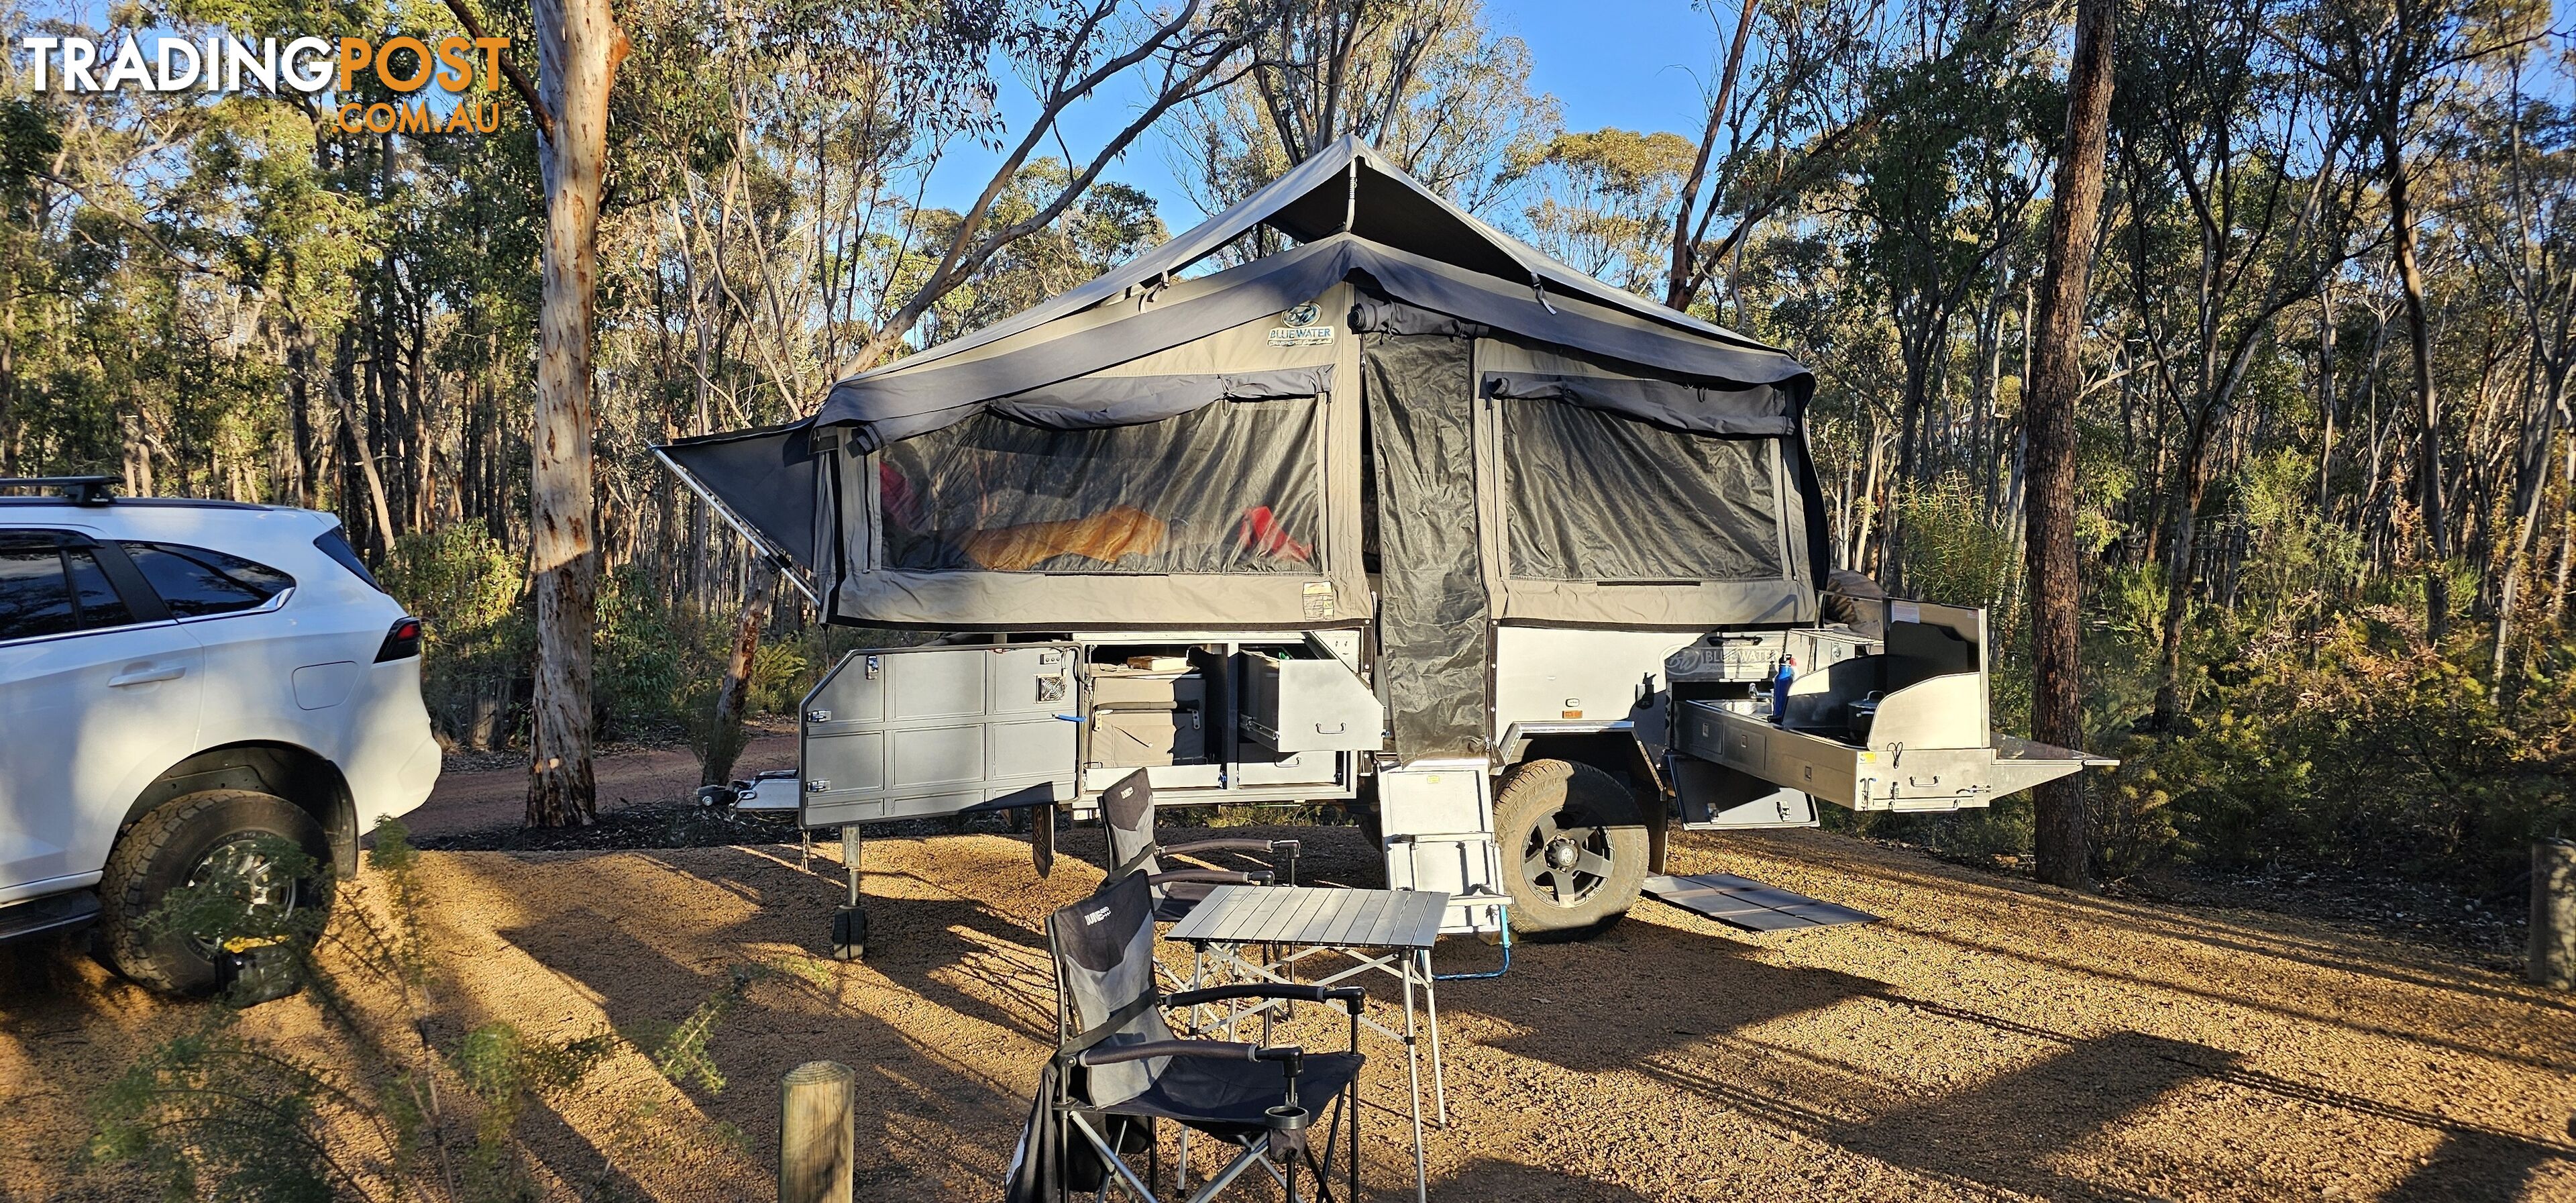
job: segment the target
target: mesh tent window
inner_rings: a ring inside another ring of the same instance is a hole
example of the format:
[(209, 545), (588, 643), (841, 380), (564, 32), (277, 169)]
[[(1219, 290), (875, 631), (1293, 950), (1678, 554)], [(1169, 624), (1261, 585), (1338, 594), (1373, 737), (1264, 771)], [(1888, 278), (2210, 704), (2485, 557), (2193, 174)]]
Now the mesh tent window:
[(1157, 422), (1079, 429), (1050, 429), (990, 413), (887, 446), (878, 457), (877, 484), (883, 565), (897, 570), (1157, 574), (1315, 573), (1323, 513), (1320, 410), (1311, 399), (1220, 403)]
[(1599, 409), (1553, 401), (1515, 399), (1502, 402), (1510, 576), (1561, 581), (1699, 582), (1778, 579), (1791, 574), (1782, 557), (1775, 470), (1776, 439), (1687, 433)]

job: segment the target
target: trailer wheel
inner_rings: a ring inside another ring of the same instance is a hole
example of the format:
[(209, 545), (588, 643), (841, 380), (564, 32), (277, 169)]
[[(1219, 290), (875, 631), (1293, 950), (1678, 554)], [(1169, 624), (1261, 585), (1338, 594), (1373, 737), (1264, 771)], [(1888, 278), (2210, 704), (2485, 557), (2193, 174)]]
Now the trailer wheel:
[(1503, 855), (1505, 885), (1513, 900), (1509, 920), (1516, 934), (1538, 939), (1574, 939), (1596, 934), (1616, 924), (1638, 898), (1649, 852), (1648, 832), (1630, 792), (1599, 768), (1558, 760), (1535, 760), (1513, 768), (1502, 780), (1495, 803), (1496, 839)]

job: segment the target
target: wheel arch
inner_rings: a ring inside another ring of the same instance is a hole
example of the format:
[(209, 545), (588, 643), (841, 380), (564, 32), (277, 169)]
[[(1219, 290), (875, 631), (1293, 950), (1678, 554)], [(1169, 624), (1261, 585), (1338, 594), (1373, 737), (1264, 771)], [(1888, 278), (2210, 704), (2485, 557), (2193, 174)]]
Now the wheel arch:
[(311, 749), (280, 741), (244, 741), (196, 752), (164, 770), (139, 794), (119, 825), (120, 833), (154, 809), (181, 796), (216, 789), (247, 789), (276, 795), (306, 812), (322, 827), (330, 847), (335, 871), (345, 876), (356, 872), (359, 833), (353, 797), (342, 773), (333, 762)]
[(1530, 733), (1511, 740), (1510, 767), (1534, 761), (1551, 759), (1589, 765), (1631, 783), (1641, 797), (1658, 797), (1664, 792), (1661, 777), (1640, 740), (1626, 728), (1607, 728), (1595, 731)]

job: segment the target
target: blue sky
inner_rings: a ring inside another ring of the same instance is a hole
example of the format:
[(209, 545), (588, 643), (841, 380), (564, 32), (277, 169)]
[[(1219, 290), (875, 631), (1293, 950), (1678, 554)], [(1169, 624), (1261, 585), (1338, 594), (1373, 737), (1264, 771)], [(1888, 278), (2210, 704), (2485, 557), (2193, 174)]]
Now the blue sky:
[[(1566, 129), (1585, 130), (1611, 125), (1640, 130), (1669, 129), (1697, 139), (1701, 79), (1710, 73), (1719, 52), (1714, 21), (1688, 0), (1486, 0), (1487, 21), (1496, 31), (1518, 34), (1528, 45), (1532, 62), (1531, 89), (1557, 97)], [(1141, 187), (1160, 201), (1165, 222), (1177, 231), (1203, 218), (1173, 179), (1164, 148), (1148, 136), (1107, 172), (1109, 178)], [(931, 204), (962, 208), (987, 181), (1000, 155), (959, 146), (942, 165), (927, 196)], [(1138, 102), (1133, 91), (1121, 91), (1075, 110), (1067, 121), (1066, 136), (1076, 154), (1087, 154), (1117, 129)], [(1001, 102), (1014, 128), (1021, 128), (1035, 108), (1034, 98), (1015, 87)]]
[[(1486, 20), (1495, 31), (1519, 35), (1528, 45), (1532, 62), (1531, 89), (1556, 96), (1566, 129), (1585, 130), (1614, 125), (1640, 130), (1671, 129), (1696, 139), (1701, 78), (1711, 73), (1719, 50), (1716, 20), (1689, 0), (1485, 0)], [(1166, 148), (1149, 134), (1108, 171), (1107, 178), (1141, 187), (1160, 201), (1167, 226), (1183, 230), (1203, 217), (1172, 177)], [(1086, 155), (1122, 126), (1142, 100), (1130, 79), (1069, 113), (1064, 135), (1076, 155)], [(929, 203), (957, 209), (969, 204), (989, 178), (1001, 155), (969, 145), (952, 147), (926, 193)], [(24, 11), (36, 19), (70, 17), (96, 26), (107, 16), (108, 0), (34, 0)], [(1035, 112), (1036, 99), (1013, 81), (1007, 81), (1002, 103), (1008, 128), (1016, 135)], [(14, 60), (17, 30), (5, 31)], [(272, 31), (233, 30), (241, 37)], [(1732, 3), (1721, 9), (1731, 27)]]

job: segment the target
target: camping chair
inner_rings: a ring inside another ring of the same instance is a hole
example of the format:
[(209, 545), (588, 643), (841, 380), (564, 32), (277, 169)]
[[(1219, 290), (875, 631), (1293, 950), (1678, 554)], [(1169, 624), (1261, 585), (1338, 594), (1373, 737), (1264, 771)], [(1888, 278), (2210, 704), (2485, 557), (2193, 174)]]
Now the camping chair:
[(1266, 871), (1235, 871), (1200, 869), (1164, 870), (1162, 856), (1190, 856), (1223, 851), (1285, 855), (1285, 884), (1294, 885), (1300, 842), (1293, 839), (1213, 838), (1166, 846), (1156, 842), (1153, 791), (1145, 769), (1139, 768), (1108, 788), (1100, 797), (1101, 817), (1109, 839), (1107, 879), (1114, 882), (1130, 875), (1142, 875), (1153, 893), (1155, 920), (1173, 923), (1184, 917), (1219, 884), (1269, 884), (1274, 876)]
[[(1010, 1203), (1054, 1203), (1076, 1190), (1106, 1193), (1112, 1179), (1145, 1203), (1156, 1203), (1160, 1121), (1182, 1124), (1175, 1190), (1187, 1190), (1189, 1133), (1203, 1132), (1240, 1150), (1186, 1199), (1204, 1203), (1257, 1165), (1297, 1200), (1301, 1169), (1311, 1172), (1319, 1201), (1333, 1203), (1331, 1170), (1337, 1143), (1348, 1161), (1344, 1201), (1356, 1199), (1358, 1184), (1356, 1081), (1365, 1058), (1355, 1050), (1364, 990), (1271, 983), (1229, 986), (1165, 995), (1155, 990), (1153, 898), (1144, 876), (1132, 873), (1050, 916), (1046, 934), (1056, 973), (1058, 1042), (1010, 1169), (1006, 1195)], [(1311, 1054), (1298, 1046), (1175, 1038), (1161, 1010), (1234, 998), (1261, 998), (1340, 1004), (1349, 1015), (1350, 1051)], [(1313, 1141), (1314, 1122), (1326, 1101), (1335, 1109), (1323, 1116), (1320, 1157)], [(1148, 1155), (1141, 1176), (1128, 1160), (1139, 1151)]]

